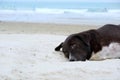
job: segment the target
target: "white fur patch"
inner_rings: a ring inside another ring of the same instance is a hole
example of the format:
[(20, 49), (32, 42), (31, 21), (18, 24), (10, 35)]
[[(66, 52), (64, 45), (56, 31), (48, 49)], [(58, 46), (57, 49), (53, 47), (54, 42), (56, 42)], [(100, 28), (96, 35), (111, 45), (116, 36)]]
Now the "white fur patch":
[(104, 46), (102, 49), (102, 50), (95, 54), (93, 52), (93, 54), (90, 60), (98, 60), (111, 59), (120, 58), (120, 43), (112, 43), (108, 46)]

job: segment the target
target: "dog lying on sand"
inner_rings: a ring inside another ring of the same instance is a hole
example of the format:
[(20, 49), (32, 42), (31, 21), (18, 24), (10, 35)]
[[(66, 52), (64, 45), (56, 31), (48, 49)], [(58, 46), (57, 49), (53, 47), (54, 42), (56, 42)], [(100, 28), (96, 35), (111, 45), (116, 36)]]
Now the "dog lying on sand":
[(62, 48), (62, 51), (64, 54), (69, 60), (70, 61), (83, 61), (92, 59), (101, 60), (99, 59), (115, 58), (120, 58), (120, 25), (107, 24), (107, 25), (102, 26), (101, 28), (95, 29), (90, 30), (74, 34), (71, 35), (66, 38), (67, 39), (55, 48), (55, 51), (60, 51)]

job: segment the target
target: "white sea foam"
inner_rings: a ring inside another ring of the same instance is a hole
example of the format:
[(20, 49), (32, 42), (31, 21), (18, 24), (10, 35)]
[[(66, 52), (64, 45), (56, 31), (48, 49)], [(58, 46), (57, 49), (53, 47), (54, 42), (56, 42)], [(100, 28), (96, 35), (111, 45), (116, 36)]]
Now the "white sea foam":
[(106, 24), (108, 23), (119, 24), (120, 18), (120, 10), (118, 9), (112, 9), (105, 11), (103, 9), (103, 13), (102, 10), (98, 11), (100, 10), (94, 11), (96, 10), (91, 11), (93, 10), (89, 11), (88, 9), (57, 9), (41, 8), (37, 8), (33, 10), (0, 10), (0, 21), (14, 21), (31, 22), (42, 22), (63, 23), (82, 24), (80, 23), (84, 24), (89, 23), (91, 24), (98, 23), (102, 24), (100, 23)]
[(54, 9), (42, 8), (36, 8), (35, 11), (40, 13), (51, 14), (60, 14), (73, 13), (80, 13), (87, 12), (87, 9)]
[(103, 9), (56, 9), (42, 8), (36, 8), (35, 11), (39, 13), (52, 14), (61, 14), (74, 13), (78, 14), (83, 13), (91, 13), (89, 12), (93, 13), (91, 12), (98, 13), (110, 13), (108, 12), (113, 13), (120, 13), (120, 9), (105, 9), (107, 8)]
[(0, 13), (8, 14), (13, 13), (13, 14), (22, 13), (36, 13), (32, 10), (0, 10)]
[(61, 14), (65, 12), (61, 9), (54, 9), (42, 8), (37, 8), (36, 7), (35, 12), (39, 13), (50, 14)]
[(0, 10), (0, 13), (6, 13), (4, 12), (9, 13), (17, 13), (15, 12), (24, 13), (36, 13), (49, 14), (74, 14), (87, 13), (120, 13), (120, 9), (53, 9), (49, 8), (51, 9), (47, 8), (36, 8), (33, 10), (16, 10), (18, 9), (14, 10)]
[(120, 9), (109, 9), (108, 12), (113, 13), (120, 13)]

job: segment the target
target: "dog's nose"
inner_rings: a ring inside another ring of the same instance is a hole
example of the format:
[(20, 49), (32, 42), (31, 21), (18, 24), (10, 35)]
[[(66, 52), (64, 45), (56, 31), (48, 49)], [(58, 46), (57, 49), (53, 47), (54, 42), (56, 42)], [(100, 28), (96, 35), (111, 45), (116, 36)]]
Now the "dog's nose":
[(75, 59), (71, 59), (68, 61), (75, 61)]
[(69, 57), (69, 61), (76, 61), (76, 59), (70, 52)]

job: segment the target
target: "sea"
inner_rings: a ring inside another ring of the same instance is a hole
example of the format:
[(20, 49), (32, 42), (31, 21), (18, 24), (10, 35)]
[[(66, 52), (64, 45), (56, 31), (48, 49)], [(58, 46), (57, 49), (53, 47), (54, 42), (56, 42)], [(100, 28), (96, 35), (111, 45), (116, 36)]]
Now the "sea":
[(52, 2), (48, 1), (48, 2), (43, 1), (43, 2), (35, 0), (26, 1), (10, 0), (0, 0), (0, 21), (8, 21), (25, 22), (43, 23), (55, 23), (72, 24), (120, 24), (120, 1), (118, 2), (113, 2), (115, 1), (109, 2), (70, 2), (58, 1)]

